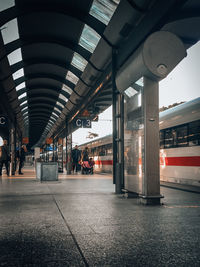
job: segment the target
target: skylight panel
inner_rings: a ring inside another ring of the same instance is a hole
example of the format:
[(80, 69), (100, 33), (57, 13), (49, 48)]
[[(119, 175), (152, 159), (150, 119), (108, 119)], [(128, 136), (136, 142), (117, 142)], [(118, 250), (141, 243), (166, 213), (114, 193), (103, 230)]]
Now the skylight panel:
[(59, 116), (54, 112), (51, 113), (56, 116), (58, 119)]
[(20, 107), (21, 106), (28, 103), (26, 99), (24, 102), (20, 103)]
[(100, 35), (90, 27), (86, 24), (85, 25), (82, 32), (79, 43), (80, 45), (92, 53), (95, 49), (100, 39)]
[(59, 96), (59, 98), (65, 101), (66, 103), (68, 100), (64, 95), (60, 93)]
[(75, 52), (71, 63), (72, 65), (82, 71), (84, 71), (85, 68), (87, 64), (87, 62), (82, 56)]
[(17, 22), (17, 19), (14, 19), (5, 24), (1, 27), (1, 30), (3, 41), (5, 45), (9, 43), (18, 39), (19, 39), (19, 34)]
[(108, 24), (116, 9), (120, 1), (121, 0), (94, 0), (89, 13), (96, 18), (106, 25), (108, 25)]
[(70, 71), (68, 71), (66, 77), (66, 79), (70, 81), (74, 84), (76, 85), (79, 79), (79, 78)]
[(51, 115), (50, 119), (56, 121), (56, 118), (52, 116)]
[(21, 110), (22, 112), (26, 110), (27, 108), (28, 110), (28, 106), (25, 107)]
[(55, 110), (60, 113), (61, 113), (61, 109), (60, 111), (57, 107), (54, 107), (54, 111)]
[(22, 99), (22, 98), (27, 96), (27, 93), (25, 92), (17, 97), (19, 98), (17, 99)]
[(23, 116), (26, 116), (24, 115), (28, 114), (28, 112), (27, 110), (24, 114), (23, 112)]
[(71, 95), (73, 91), (72, 90), (71, 88), (64, 84), (63, 83), (62, 90), (64, 91)]
[(22, 61), (22, 57), (21, 48), (17, 49), (8, 55), (8, 60), (10, 65), (12, 65), (20, 61)]
[(14, 80), (18, 79), (19, 78), (24, 76), (24, 69), (22, 68), (14, 73), (13, 72), (13, 76), (12, 74)]
[(134, 95), (138, 93), (133, 87), (130, 87), (128, 88), (123, 92), (130, 98), (134, 96)]
[(15, 0), (6, 0), (2, 1), (2, 0), (0, 2), (0, 12), (5, 10), (11, 7), (15, 6)]
[(58, 101), (57, 100), (56, 104), (63, 108), (64, 108), (64, 105)]
[(18, 91), (24, 88), (25, 88), (25, 82), (23, 82), (17, 86), (16, 87), (16, 91)]

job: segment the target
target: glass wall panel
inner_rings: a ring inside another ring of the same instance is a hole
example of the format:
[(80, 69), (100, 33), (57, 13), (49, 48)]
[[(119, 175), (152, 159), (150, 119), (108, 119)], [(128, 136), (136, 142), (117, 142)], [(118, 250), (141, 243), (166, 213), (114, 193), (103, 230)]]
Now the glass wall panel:
[(134, 84), (125, 91), (124, 116), (124, 162), (125, 188), (132, 192), (142, 193), (142, 180), (144, 173), (144, 120), (143, 111), (141, 103), (141, 97), (143, 89), (143, 85), (140, 80)]

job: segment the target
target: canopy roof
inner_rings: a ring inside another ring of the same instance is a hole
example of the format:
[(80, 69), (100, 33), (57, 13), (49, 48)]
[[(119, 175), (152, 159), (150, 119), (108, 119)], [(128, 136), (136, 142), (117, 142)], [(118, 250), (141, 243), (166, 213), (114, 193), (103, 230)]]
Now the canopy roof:
[(199, 27), (200, 23), (200, 4), (199, 0), (177, 1), (162, 1), (144, 0), (140, 1), (126, 0), (67, 0), (9, 0), (0, 2), (0, 25), (1, 29), (0, 46), (0, 79), (1, 87), (8, 99), (7, 106), (12, 109), (14, 119), (16, 116), (17, 123), (24, 136), (29, 135), (31, 145), (42, 142), (48, 137), (59, 132), (65, 125), (66, 118), (69, 122), (84, 109), (87, 108), (92, 117), (106, 109), (112, 103), (111, 62), (113, 48), (117, 49), (118, 53), (117, 69), (121, 66), (151, 32), (159, 30), (167, 30), (173, 32), (181, 38), (187, 48), (196, 43), (200, 37)]

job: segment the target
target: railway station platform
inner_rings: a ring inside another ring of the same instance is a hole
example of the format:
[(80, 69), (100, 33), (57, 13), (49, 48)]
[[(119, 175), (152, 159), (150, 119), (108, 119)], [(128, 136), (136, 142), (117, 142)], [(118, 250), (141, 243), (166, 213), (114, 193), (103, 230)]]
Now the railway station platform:
[(114, 186), (110, 175), (69, 175), (61, 174), (57, 182), (40, 182), (35, 179), (35, 175), (32, 169), (24, 169), (24, 175), (9, 177), (3, 175), (0, 181), (0, 266), (104, 266), (200, 266), (200, 256), (199, 252), (200, 242), (199, 236), (200, 230), (200, 197), (199, 192), (190, 192), (167, 187), (161, 187), (161, 193), (165, 196), (160, 206), (144, 206), (139, 204), (137, 199), (129, 198), (114, 194)]

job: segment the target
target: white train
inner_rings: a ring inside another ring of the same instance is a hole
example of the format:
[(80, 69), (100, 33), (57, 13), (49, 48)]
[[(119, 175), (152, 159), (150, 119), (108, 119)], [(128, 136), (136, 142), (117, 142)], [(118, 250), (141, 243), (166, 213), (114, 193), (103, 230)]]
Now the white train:
[[(198, 186), (200, 186), (200, 97), (196, 99), (167, 110), (160, 113), (160, 177), (161, 181), (173, 182)], [(82, 151), (86, 145), (89, 149), (89, 153), (95, 162), (95, 172), (112, 172), (112, 135), (108, 136), (85, 143), (79, 147)]]

